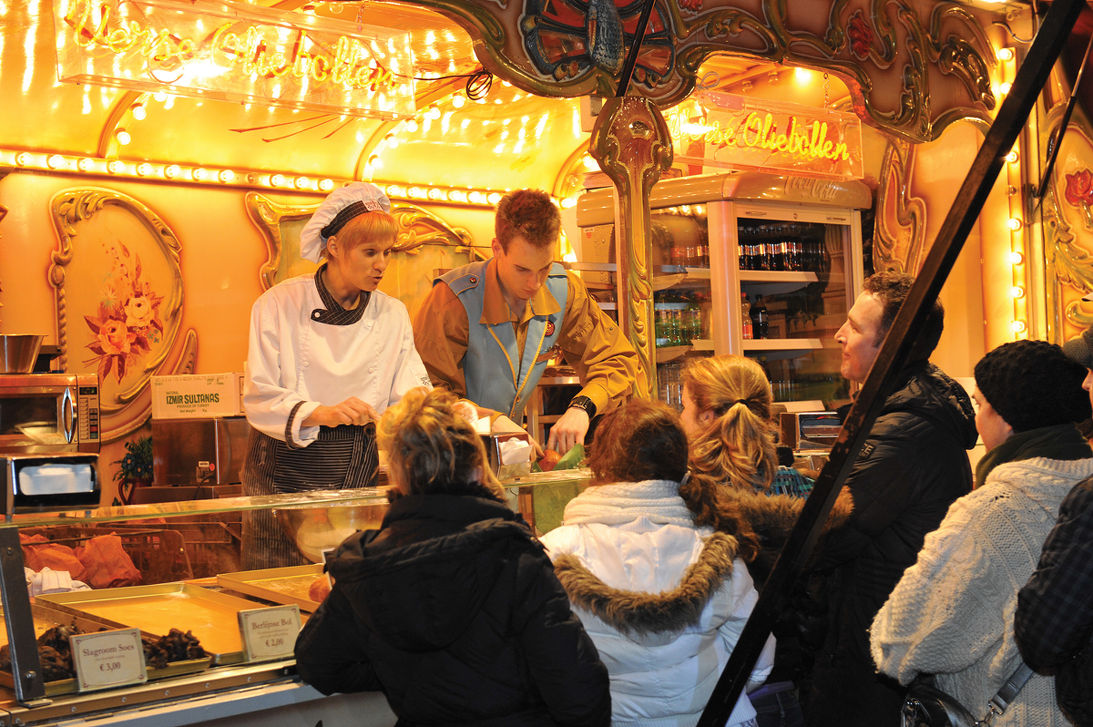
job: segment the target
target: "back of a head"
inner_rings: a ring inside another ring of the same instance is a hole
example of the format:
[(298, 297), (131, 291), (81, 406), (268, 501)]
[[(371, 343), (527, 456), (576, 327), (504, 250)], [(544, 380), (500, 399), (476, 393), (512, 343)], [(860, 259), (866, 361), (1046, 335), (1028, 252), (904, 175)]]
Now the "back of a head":
[(761, 365), (746, 357), (735, 354), (692, 359), (684, 368), (681, 378), (698, 411), (712, 411), (714, 418), (708, 429), (692, 442), (691, 461), (694, 470), (708, 475), (723, 484), (748, 485), (759, 488), (768, 488), (777, 468), (775, 430), (772, 421), (772, 396), (769, 382)]
[(1044, 341), (1021, 340), (1001, 345), (984, 356), (976, 365), (974, 371), (976, 385), (993, 409), (1017, 432), (1062, 424), (1081, 422), (1090, 417), (1090, 400), (1081, 386), (1088, 371), (1067, 356), (1061, 347)]
[(479, 494), (483, 488), (499, 495), (499, 486), (487, 464), (485, 450), (480, 437), (469, 422), (455, 412), (456, 396), (448, 390), (416, 388), (410, 391), (396, 404), (385, 411), (377, 428), (378, 445), (385, 450), (393, 473), (411, 494)]
[(549, 196), (541, 190), (524, 189), (511, 192), (503, 197), (497, 207), (495, 219), (495, 238), (507, 252), (510, 241), (517, 236), (522, 236), (532, 247), (543, 248), (557, 244), (561, 226), (560, 212)]
[(631, 399), (599, 421), (591, 444), (587, 462), (596, 484), (658, 480), (681, 481), (686, 473), (688, 448), (686, 436), (675, 411), (663, 404), (642, 399)]
[[(870, 276), (863, 282), (863, 291), (879, 299), (883, 306), (883, 310), (877, 343), (881, 341), (888, 332), (902, 304), (907, 297), (915, 278), (909, 274), (892, 271), (883, 271)], [(939, 300), (935, 300), (923, 324), (921, 331), (908, 356), (908, 363), (926, 361), (933, 352), (939, 342), (944, 326), (944, 310)]]

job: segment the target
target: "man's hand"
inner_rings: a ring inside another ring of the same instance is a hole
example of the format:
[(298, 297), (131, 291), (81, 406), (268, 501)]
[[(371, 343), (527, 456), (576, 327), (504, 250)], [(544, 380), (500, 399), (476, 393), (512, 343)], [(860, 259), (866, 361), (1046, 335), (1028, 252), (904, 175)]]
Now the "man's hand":
[(578, 443), (583, 443), (590, 424), (589, 416), (584, 410), (578, 407), (570, 407), (554, 424), (550, 429), (547, 448), (553, 449), (563, 455)]
[(302, 423), (303, 426), (324, 426), (333, 427), (341, 425), (364, 425), (379, 418), (372, 406), (356, 397), (351, 397), (336, 405), (332, 406), (319, 405)]

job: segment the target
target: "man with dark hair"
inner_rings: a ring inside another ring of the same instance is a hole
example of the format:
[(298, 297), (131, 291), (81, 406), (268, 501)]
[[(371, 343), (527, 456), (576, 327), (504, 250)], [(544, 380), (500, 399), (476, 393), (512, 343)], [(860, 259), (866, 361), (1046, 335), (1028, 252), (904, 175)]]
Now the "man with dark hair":
[(507, 194), (497, 206), (492, 259), (462, 266), (439, 277), (414, 319), (415, 343), (434, 385), (445, 387), (487, 409), (498, 411), (518, 422), (556, 346), (579, 373), (583, 387), (551, 429), (546, 447), (563, 453), (584, 440), (592, 417), (616, 406), (627, 397), (642, 373), (637, 353), (615, 323), (600, 308), (580, 279), (555, 262), (561, 222), (559, 211), (547, 194), (537, 190), (521, 190)]
[[(853, 511), (845, 526), (831, 532), (817, 556), (816, 575), (828, 597), (827, 630), (812, 673), (806, 713), (809, 726), (880, 727), (898, 724), (903, 691), (895, 681), (877, 673), (869, 650), (869, 626), (906, 568), (914, 563), (927, 533), (937, 528), (952, 501), (971, 490), (972, 478), (967, 452), (976, 442), (973, 405), (963, 387), (927, 361), (939, 339), (943, 324), (942, 306), (935, 304), (925, 328), (916, 341), (845, 483), (853, 499)], [(835, 338), (842, 348), (841, 374), (853, 382), (862, 383), (874, 363), (884, 338), (914, 281), (909, 275), (886, 272), (869, 277)]]

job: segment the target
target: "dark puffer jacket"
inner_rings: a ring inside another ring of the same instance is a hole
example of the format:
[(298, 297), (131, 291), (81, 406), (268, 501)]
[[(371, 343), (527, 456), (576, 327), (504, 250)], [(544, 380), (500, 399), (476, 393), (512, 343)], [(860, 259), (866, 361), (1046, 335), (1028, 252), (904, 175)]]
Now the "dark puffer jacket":
[(915, 563), (926, 534), (936, 529), (953, 501), (971, 490), (972, 475), (966, 450), (974, 446), (977, 438), (972, 403), (963, 388), (933, 365), (924, 362), (902, 371), (898, 387), (886, 400), (845, 484), (853, 499), (853, 511), (845, 525), (830, 532), (822, 546), (814, 579), (822, 581), (828, 600), (827, 633), (812, 674), (812, 687), (806, 710), (810, 727), (824, 725), (880, 727), (899, 724), (899, 707), (904, 689), (876, 674), (869, 649), (869, 627), (906, 568)]
[(517, 515), (499, 502), (480, 497), (436, 494), (401, 497), (390, 507), (380, 530), (358, 533), (340, 546), (329, 563), (334, 589), (298, 636), (296, 647), (297, 668), (303, 680), (325, 693), (382, 689), (402, 725), (608, 725), (611, 716), (607, 673), (595, 648), (576, 617), (544, 551)]

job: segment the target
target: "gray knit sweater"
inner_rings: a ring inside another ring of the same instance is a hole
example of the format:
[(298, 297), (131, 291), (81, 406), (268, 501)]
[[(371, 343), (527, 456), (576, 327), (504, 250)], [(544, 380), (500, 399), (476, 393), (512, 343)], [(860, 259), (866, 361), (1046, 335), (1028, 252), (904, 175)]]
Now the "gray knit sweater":
[[(1077, 482), (1093, 474), (1093, 459), (1059, 460), (1036, 458), (1001, 465), (991, 472), (984, 485), (954, 502), (937, 531), (929, 534), (915, 564), (908, 569), (871, 625), (871, 652), (879, 670), (906, 684), (920, 673), (937, 674), (937, 685), (963, 703), (978, 719), (985, 715), (987, 701), (1018, 665), (1019, 655), (1012, 632), (1018, 592), (1035, 569), (1043, 542), (1055, 522), (1061, 501)], [(1068, 723), (1055, 705), (1053, 678), (1034, 675), (994, 727), (1066, 727)]]

